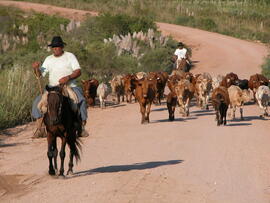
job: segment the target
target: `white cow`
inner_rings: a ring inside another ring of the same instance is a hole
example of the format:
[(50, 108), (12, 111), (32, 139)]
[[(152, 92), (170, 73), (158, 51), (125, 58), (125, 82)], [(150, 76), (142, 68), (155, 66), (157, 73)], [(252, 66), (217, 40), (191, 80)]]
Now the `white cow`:
[(106, 104), (106, 99), (108, 95), (109, 91), (108, 93), (108, 86), (104, 83), (102, 81), (101, 85), (100, 83), (97, 89), (97, 94), (99, 98), (100, 103), (100, 107), (103, 108), (105, 108)]
[(270, 99), (270, 90), (268, 86), (263, 85), (261, 86), (257, 89), (257, 90), (255, 94), (256, 99), (260, 108), (264, 110), (264, 116), (268, 116), (268, 106)]
[(232, 119), (235, 119), (235, 115), (236, 107), (239, 107), (240, 109), (241, 120), (243, 120), (243, 107), (244, 103), (251, 101), (251, 93), (247, 90), (243, 90), (239, 87), (234, 85), (231, 85), (228, 89), (229, 96), (230, 102), (230, 108), (231, 108), (233, 112), (232, 115)]

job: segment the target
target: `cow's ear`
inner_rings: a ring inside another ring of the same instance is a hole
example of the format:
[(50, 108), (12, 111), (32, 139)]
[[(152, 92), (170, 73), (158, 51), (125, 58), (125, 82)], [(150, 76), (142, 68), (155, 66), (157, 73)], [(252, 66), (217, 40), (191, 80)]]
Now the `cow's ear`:
[(86, 81), (85, 80), (81, 80), (81, 82), (83, 85)]

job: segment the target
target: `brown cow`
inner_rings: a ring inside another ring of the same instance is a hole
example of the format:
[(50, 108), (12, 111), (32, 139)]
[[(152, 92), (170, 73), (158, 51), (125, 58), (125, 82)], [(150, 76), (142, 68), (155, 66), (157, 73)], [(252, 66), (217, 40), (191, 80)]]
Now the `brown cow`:
[(185, 116), (189, 116), (189, 108), (191, 100), (193, 97), (195, 91), (195, 87), (194, 86), (189, 80), (185, 79), (181, 79), (175, 87), (174, 87), (180, 109), (180, 113), (182, 113), (184, 117)]
[(178, 84), (178, 80), (179, 81), (183, 78), (179, 75), (172, 75), (168, 78), (167, 83), (167, 85), (171, 92), (175, 92), (175, 91), (174, 87)]
[(248, 83), (248, 87), (252, 90), (254, 91), (252, 92), (256, 92), (256, 91), (259, 87), (260, 86), (264, 85), (267, 86), (268, 86), (269, 80), (264, 76), (260, 74), (253, 74), (255, 75), (251, 75), (249, 80)]
[(167, 96), (167, 107), (169, 115), (169, 119), (170, 121), (174, 121), (175, 117), (174, 114), (177, 103), (177, 97), (176, 93), (172, 92), (170, 92)]
[(159, 105), (160, 103), (161, 105), (161, 98), (162, 98), (164, 94), (164, 90), (166, 85), (166, 83), (168, 79), (168, 74), (165, 72), (150, 72), (149, 74), (148, 72), (147, 78), (151, 80), (156, 80), (156, 99)]
[[(132, 74), (128, 74), (124, 76), (122, 80), (123, 80), (124, 88), (124, 90), (126, 98), (127, 103), (131, 103), (132, 99), (132, 96), (136, 97), (135, 96), (134, 92), (135, 90), (135, 85), (134, 83), (136, 79), (136, 76)], [(135, 97), (135, 101), (136, 103), (136, 99)]]
[(151, 105), (154, 99), (155, 99), (156, 91), (155, 93), (156, 87), (155, 89), (156, 83), (152, 80), (150, 80), (146, 78), (144, 78), (140, 80), (137, 80), (134, 82), (136, 87), (135, 92), (136, 99), (137, 99), (140, 105), (140, 109), (142, 117), (141, 120), (141, 124), (144, 124), (145, 122), (149, 123), (150, 121), (149, 116), (151, 108)]
[(216, 112), (216, 116), (217, 124), (218, 126), (222, 124), (226, 125), (226, 117), (228, 108), (230, 104), (229, 94), (227, 88), (223, 86), (219, 86), (213, 90), (212, 97), (212, 104)]
[(230, 73), (228, 73), (223, 79), (220, 84), (220, 86), (224, 86), (224, 87), (228, 88), (232, 85), (236, 85), (236, 81), (239, 80), (238, 76), (234, 73), (232, 72)]
[(97, 95), (97, 88), (99, 84), (99, 82), (95, 79), (91, 79), (89, 80), (81, 80), (82, 85), (84, 94), (84, 96), (86, 99), (88, 106), (94, 106), (95, 104), (95, 98)]

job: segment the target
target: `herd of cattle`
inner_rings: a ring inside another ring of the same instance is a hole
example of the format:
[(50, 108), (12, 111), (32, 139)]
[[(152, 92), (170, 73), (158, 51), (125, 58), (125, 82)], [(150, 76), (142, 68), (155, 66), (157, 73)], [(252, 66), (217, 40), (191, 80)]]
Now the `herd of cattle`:
[[(152, 103), (161, 104), (161, 99), (165, 96), (164, 91), (166, 84), (170, 92), (166, 95), (167, 101), (167, 105), (170, 121), (174, 120), (174, 113), (177, 106), (179, 106), (180, 112), (185, 116), (189, 116), (189, 111), (191, 100), (195, 97), (198, 106), (204, 109), (209, 109), (209, 102), (211, 97), (212, 105), (216, 112), (216, 117), (217, 125), (226, 124), (226, 117), (228, 108), (232, 108), (232, 118), (235, 118), (236, 107), (240, 108), (241, 119), (243, 119), (243, 105), (253, 99), (263, 111), (263, 116), (268, 116), (267, 106), (270, 99), (270, 90), (268, 86), (269, 80), (261, 74), (257, 74), (250, 76), (249, 80), (245, 79), (239, 79), (235, 73), (229, 73), (225, 76), (220, 75), (213, 77), (208, 73), (197, 74), (195, 75), (190, 72), (184, 72), (180, 70), (174, 70), (170, 75), (166, 72), (151, 72), (147, 73), (141, 72), (134, 74), (118, 75), (113, 78), (110, 83), (112, 94), (116, 99), (117, 103), (124, 102), (125, 98), (127, 103), (131, 103), (133, 96), (140, 106), (140, 111), (142, 116), (141, 123), (149, 122), (149, 116)], [(82, 84), (85, 97), (89, 106), (94, 106), (96, 96), (99, 97), (101, 108), (105, 107), (105, 102), (109, 89), (107, 85), (103, 83), (100, 84), (95, 78), (88, 80), (82, 80)]]

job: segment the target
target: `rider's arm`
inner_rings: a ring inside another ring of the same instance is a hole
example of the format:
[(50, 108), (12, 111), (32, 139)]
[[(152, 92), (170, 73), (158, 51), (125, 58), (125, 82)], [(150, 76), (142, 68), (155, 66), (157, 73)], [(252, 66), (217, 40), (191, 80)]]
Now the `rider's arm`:
[(61, 84), (65, 84), (71, 80), (78, 78), (81, 74), (81, 70), (79, 69), (75, 70), (74, 70), (72, 74), (66, 76), (60, 79), (59, 82)]

